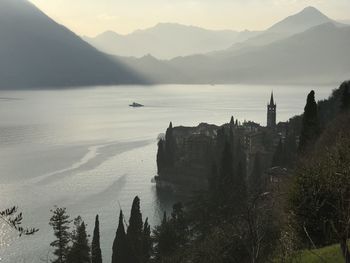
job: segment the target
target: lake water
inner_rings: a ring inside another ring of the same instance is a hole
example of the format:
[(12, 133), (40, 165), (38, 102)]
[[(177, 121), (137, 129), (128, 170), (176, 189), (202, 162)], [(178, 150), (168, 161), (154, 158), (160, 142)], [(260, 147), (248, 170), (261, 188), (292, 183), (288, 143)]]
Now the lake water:
[[(284, 121), (296, 114), (301, 113), (305, 104), (307, 93), (313, 88), (316, 92), (317, 99), (327, 98), (334, 87), (274, 86), (254, 86), (232, 85), (208, 86), (169, 85), (144, 87), (136, 86), (82, 88), (72, 90), (0, 91), (0, 209), (16, 204), (23, 211), (26, 225), (40, 228), (39, 233), (30, 237), (18, 238), (4, 226), (0, 228), (0, 256), (3, 262), (16, 262), (37, 263), (46, 259), (50, 249), (49, 244), (53, 239), (52, 231), (48, 224), (50, 216), (49, 210), (55, 205), (66, 207), (72, 218), (80, 214), (88, 224), (88, 230), (91, 234), (95, 215), (100, 214), (101, 240), (102, 250), (105, 262), (110, 262), (112, 244), (117, 226), (119, 209), (123, 208), (127, 217), (134, 196), (139, 195), (144, 217), (148, 216), (152, 225), (158, 223), (163, 210), (168, 209), (174, 198), (166, 195), (159, 196), (151, 180), (156, 174), (156, 150), (157, 136), (165, 131), (171, 120), (174, 125), (196, 125), (202, 122), (221, 124), (228, 122), (232, 115), (242, 121), (253, 120), (265, 126), (266, 118), (266, 105), (273, 89), (277, 103), (278, 121)], [(134, 101), (144, 104), (145, 108), (132, 108), (127, 106)]]

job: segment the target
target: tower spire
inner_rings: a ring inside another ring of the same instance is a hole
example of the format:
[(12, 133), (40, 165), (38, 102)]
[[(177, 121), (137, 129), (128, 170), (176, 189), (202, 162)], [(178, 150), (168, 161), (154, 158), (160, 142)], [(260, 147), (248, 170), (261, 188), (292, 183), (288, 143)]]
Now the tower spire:
[(271, 93), (270, 104), (267, 105), (267, 127), (272, 128), (274, 128), (276, 125), (276, 110), (277, 106), (274, 101), (273, 90)]
[(274, 105), (274, 102), (273, 91), (271, 92), (270, 105)]

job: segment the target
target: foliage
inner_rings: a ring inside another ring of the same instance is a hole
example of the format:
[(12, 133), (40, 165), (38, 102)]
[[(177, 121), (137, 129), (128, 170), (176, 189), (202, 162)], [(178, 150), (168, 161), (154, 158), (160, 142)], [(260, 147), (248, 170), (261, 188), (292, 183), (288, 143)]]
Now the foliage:
[(148, 218), (146, 218), (143, 228), (142, 243), (142, 249), (143, 249), (142, 253), (143, 255), (142, 262), (149, 262), (150, 259), (152, 254), (153, 254), (153, 243), (151, 237), (151, 227), (148, 222)]
[(177, 249), (176, 245), (176, 234), (171, 223), (169, 222), (165, 211), (164, 214), (163, 219), (160, 225), (155, 228), (153, 232), (154, 248), (154, 252), (155, 260), (157, 260), (157, 262), (160, 262), (166, 258), (171, 256), (176, 250)]
[(67, 263), (90, 263), (91, 261), (90, 248), (88, 242), (88, 240), (86, 230), (86, 225), (82, 220), (80, 216), (78, 216), (74, 221), (75, 229), (72, 234), (72, 246), (69, 250), (67, 257)]
[(165, 148), (165, 143), (163, 139), (160, 139), (158, 142), (157, 160), (157, 165), (158, 175), (159, 175), (163, 172), (165, 167), (166, 167), (166, 163)]
[(305, 250), (300, 253), (302, 254), (297, 257), (293, 256), (294, 257), (290, 259), (290, 263), (318, 263), (322, 262), (333, 263), (338, 263), (343, 261), (343, 259), (339, 245), (331, 245), (333, 246), (324, 247), (319, 249), (309, 250)]
[(261, 190), (262, 192), (264, 188), (263, 177), (263, 167), (261, 161), (261, 153), (259, 152), (258, 151), (255, 155), (253, 169), (248, 179), (249, 192), (252, 194), (261, 193)]
[(100, 240), (99, 221), (99, 217), (97, 214), (95, 220), (95, 225), (94, 229), (92, 242), (91, 247), (91, 263), (102, 263), (102, 255), (100, 245)]
[(49, 225), (53, 227), (54, 233), (56, 240), (51, 242), (50, 246), (54, 247), (54, 251), (53, 254), (57, 257), (52, 263), (64, 263), (67, 261), (67, 257), (69, 249), (69, 244), (71, 237), (69, 230), (70, 229), (69, 225), (71, 222), (70, 218), (66, 211), (66, 208), (55, 207), (55, 209), (51, 211), (53, 214), (50, 220)]
[(302, 128), (300, 136), (299, 150), (301, 153), (305, 153), (313, 144), (317, 139), (320, 133), (320, 126), (318, 114), (318, 108), (317, 104), (315, 100), (315, 92), (312, 90), (308, 95), (303, 117), (302, 124)]
[(331, 244), (336, 241), (340, 243), (342, 248), (344, 257), (349, 257), (349, 253), (347, 245), (348, 235), (350, 227), (350, 142), (349, 134), (340, 132), (336, 138), (334, 144), (322, 152), (318, 152), (310, 159), (298, 170), (291, 195), (290, 200), (292, 210), (298, 223), (298, 232), (303, 238), (305, 242), (310, 242), (317, 246), (322, 246)]
[(173, 126), (171, 121), (166, 132), (165, 139), (165, 157), (166, 163), (169, 167), (173, 167), (174, 165), (174, 159), (176, 147), (176, 143), (173, 134)]
[(136, 196), (133, 201), (130, 216), (128, 229), (127, 227), (127, 238), (134, 255), (141, 261), (143, 256), (143, 250), (142, 246), (143, 236), (143, 226), (142, 215), (140, 209), (140, 201), (139, 197)]
[(16, 207), (13, 207), (0, 211), (0, 219), (4, 222), (9, 226), (18, 232), (19, 236), (26, 235), (32, 235), (39, 231), (38, 229), (34, 228), (28, 228), (22, 227), (22, 225), (23, 217), (21, 212), (18, 213), (18, 208)]
[(341, 84), (340, 89), (342, 93), (341, 102), (341, 106), (340, 106), (342, 111), (344, 112), (349, 110), (350, 108), (350, 81), (346, 81)]
[(187, 246), (189, 239), (189, 227), (185, 217), (185, 213), (183, 209), (183, 205), (180, 203), (178, 203), (173, 206), (173, 210), (170, 218), (168, 218), (165, 212), (163, 218), (161, 225), (156, 227), (153, 232), (154, 250), (155, 259), (159, 262), (169, 261), (174, 255), (175, 251), (182, 250)]
[(131, 248), (127, 239), (127, 237), (125, 231), (124, 224), (123, 220), (124, 220), (123, 212), (121, 211), (120, 210), (119, 222), (115, 238), (113, 244), (112, 263), (136, 263), (138, 262), (134, 256)]

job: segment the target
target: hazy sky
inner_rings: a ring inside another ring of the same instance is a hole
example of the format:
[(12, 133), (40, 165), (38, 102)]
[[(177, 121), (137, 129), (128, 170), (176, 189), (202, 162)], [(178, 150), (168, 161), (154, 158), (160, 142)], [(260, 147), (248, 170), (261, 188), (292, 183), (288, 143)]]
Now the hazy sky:
[(147, 28), (153, 26), (159, 22), (175, 22), (190, 25), (195, 25), (212, 29), (229, 29), (242, 30), (247, 29), (254, 30), (265, 29), (273, 23), (310, 5), (314, 6), (332, 18), (337, 19), (346, 20), (350, 19), (350, 0), (30, 0), (51, 17), (60, 23), (65, 25), (78, 34), (92, 36), (107, 30), (111, 30), (125, 34), (137, 29)]

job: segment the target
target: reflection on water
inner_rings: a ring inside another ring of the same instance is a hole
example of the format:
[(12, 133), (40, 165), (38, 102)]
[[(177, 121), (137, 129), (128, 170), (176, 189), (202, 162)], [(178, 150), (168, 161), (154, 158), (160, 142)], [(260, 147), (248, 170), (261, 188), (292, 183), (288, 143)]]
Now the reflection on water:
[[(41, 228), (35, 236), (18, 239), (2, 227), (0, 231), (0, 253), (3, 262), (17, 262), (36, 263), (47, 256), (50, 251), (49, 243), (54, 239), (48, 223), (50, 216), (49, 210), (55, 205), (67, 207), (72, 218), (80, 214), (88, 224), (88, 232), (92, 232), (93, 221), (97, 212), (100, 216), (101, 230), (101, 243), (104, 260), (109, 262), (111, 254), (111, 247), (117, 226), (119, 209), (123, 209), (127, 218), (134, 195), (139, 195), (144, 217), (148, 217), (153, 227), (161, 219), (164, 210), (169, 211), (175, 201), (180, 200), (166, 191), (159, 192), (151, 181), (156, 173), (156, 140), (159, 133), (163, 133), (171, 120), (176, 125), (196, 125), (201, 122), (220, 124), (229, 121), (231, 115), (241, 120), (253, 120), (265, 124), (266, 104), (273, 88), (276, 97), (279, 120), (287, 120), (290, 116), (302, 112), (305, 102), (306, 96), (310, 89), (315, 89), (318, 99), (327, 97), (333, 87), (312, 87), (228, 86), (175, 86), (136, 87), (103, 87), (58, 91), (0, 91), (0, 208), (17, 205), (24, 211), (26, 225)], [(141, 103), (146, 107), (137, 109), (127, 106), (134, 101)]]

